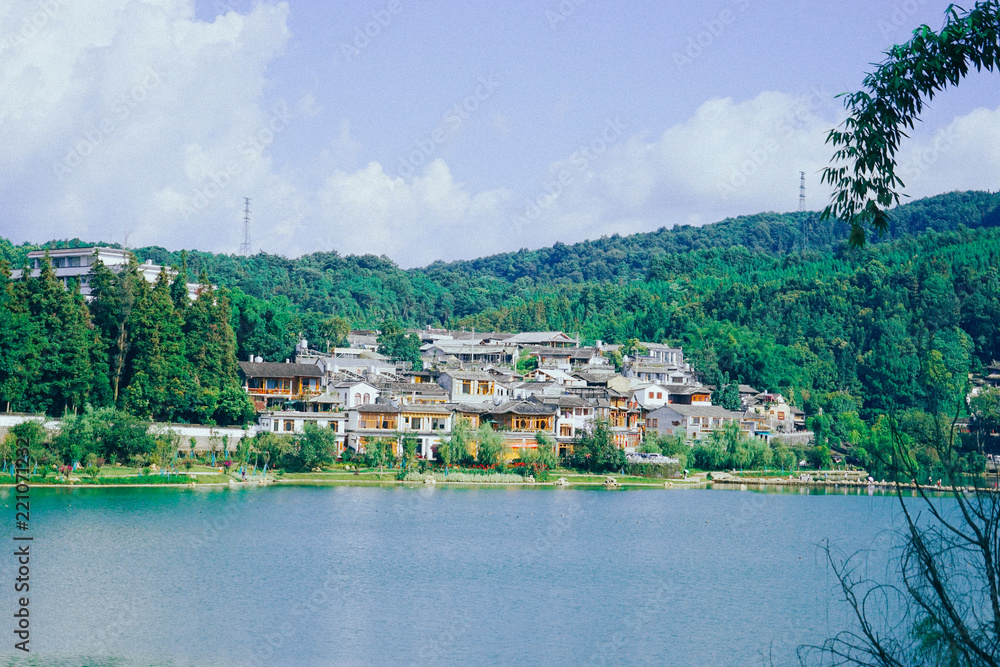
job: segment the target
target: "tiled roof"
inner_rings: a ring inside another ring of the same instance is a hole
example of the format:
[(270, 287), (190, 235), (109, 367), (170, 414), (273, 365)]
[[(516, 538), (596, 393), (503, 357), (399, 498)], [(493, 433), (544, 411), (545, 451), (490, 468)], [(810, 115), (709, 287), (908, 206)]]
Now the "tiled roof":
[(491, 414), (539, 415), (540, 414), (549, 415), (554, 414), (556, 410), (554, 406), (528, 401), (510, 401), (488, 411)]
[(281, 363), (277, 362), (247, 362), (241, 361), (237, 363), (246, 377), (322, 377), (324, 373), (321, 367), (314, 364)]

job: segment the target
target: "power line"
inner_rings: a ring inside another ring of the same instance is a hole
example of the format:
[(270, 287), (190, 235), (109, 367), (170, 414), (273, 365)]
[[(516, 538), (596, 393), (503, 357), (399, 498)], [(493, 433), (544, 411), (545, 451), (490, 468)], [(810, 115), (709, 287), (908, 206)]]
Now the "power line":
[(240, 255), (247, 257), (251, 255), (250, 220), (250, 198), (245, 198), (245, 206), (243, 222), (243, 229), (242, 242), (240, 248)]

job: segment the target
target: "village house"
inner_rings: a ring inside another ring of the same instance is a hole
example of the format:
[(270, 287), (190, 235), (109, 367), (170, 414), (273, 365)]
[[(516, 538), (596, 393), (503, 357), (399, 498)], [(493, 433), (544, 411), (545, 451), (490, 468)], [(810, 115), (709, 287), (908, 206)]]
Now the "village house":
[(504, 338), (503, 343), (508, 345), (527, 346), (539, 346), (555, 348), (579, 347), (579, 340), (573, 338), (562, 332), (523, 332)]
[(330, 387), (330, 393), (334, 393), (340, 396), (342, 404), (348, 408), (354, 408), (363, 405), (373, 403), (378, 399), (381, 394), (380, 390), (373, 384), (365, 381), (352, 381), (348, 380), (339, 382)]
[(438, 382), (448, 393), (448, 402), (459, 403), (493, 403), (507, 398), (509, 391), (504, 387), (490, 374), (480, 371), (471, 371), (449, 370), (441, 373)]
[(512, 451), (512, 458), (516, 457), (518, 450), (538, 448), (536, 435), (541, 432), (551, 436), (555, 440), (555, 423), (558, 410), (556, 406), (530, 401), (509, 401), (488, 411), (483, 417), (489, 420), (492, 428), (503, 436), (507, 445)]
[(285, 403), (304, 400), (323, 393), (324, 374), (322, 369), (314, 364), (283, 363), (255, 361), (238, 361), (239, 372), (243, 387), (258, 411), (268, 409), (281, 408)]
[(670, 404), (647, 413), (645, 420), (646, 432), (653, 431), (661, 435), (679, 436), (689, 441), (701, 439), (708, 436), (711, 432), (722, 428), (731, 423), (741, 424), (743, 415), (739, 412), (730, 411), (718, 406), (706, 405), (684, 405)]

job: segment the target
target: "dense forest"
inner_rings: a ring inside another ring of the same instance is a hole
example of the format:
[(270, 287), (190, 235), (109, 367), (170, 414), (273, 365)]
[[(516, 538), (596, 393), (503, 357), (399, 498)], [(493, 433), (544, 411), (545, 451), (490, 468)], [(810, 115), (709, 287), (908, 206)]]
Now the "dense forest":
[[(138, 258), (185, 269), (222, 288), (218, 303), (228, 311), (235, 355), (260, 354), (273, 361), (289, 357), (299, 335), (314, 341), (337, 341), (348, 326), (375, 326), (397, 321), (409, 326), (440, 325), (504, 331), (556, 329), (579, 334), (587, 341), (623, 342), (632, 339), (680, 344), (712, 382), (736, 381), (781, 392), (812, 415), (824, 414), (814, 425), (821, 433), (847, 441), (855, 417), (871, 427), (886, 413), (928, 410), (959, 391), (966, 377), (1000, 356), (1000, 193), (958, 192), (913, 202), (895, 209), (888, 234), (860, 249), (846, 245), (846, 225), (821, 223), (817, 213), (763, 214), (732, 219), (699, 228), (685, 227), (476, 259), (403, 271), (386, 258), (318, 253), (294, 259), (265, 254), (243, 257), (196, 252), (172, 253), (160, 248), (138, 248)], [(109, 390), (104, 368), (115, 363), (114, 323), (107, 321), (101, 296), (87, 313), (78, 297), (31, 296), (41, 288), (6, 283), (7, 311), (51, 317), (56, 302), (62, 316), (90, 321), (98, 333), (90, 363), (98, 370), (92, 394), (100, 403)], [(216, 397), (198, 408), (199, 380), (182, 391), (185, 398), (174, 418), (192, 418), (218, 405), (227, 385), (219, 378), (230, 372), (216, 369), (207, 384)], [(150, 375), (133, 356), (122, 376), (128, 399), (140, 406), (157, 392), (130, 388)], [(169, 325), (194, 333), (201, 324), (175, 299)], [(33, 247), (0, 242), (0, 256), (16, 268)], [(136, 302), (167, 307), (162, 292), (170, 287), (159, 284)], [(205, 356), (189, 350), (168, 352), (196, 366)], [(25, 405), (56, 409), (57, 403), (38, 394)], [(65, 405), (80, 403), (85, 393), (67, 389)], [(136, 356), (144, 334), (136, 330)], [(84, 245), (78, 240), (48, 245)]]
[(0, 259), (0, 400), (7, 411), (44, 412), (54, 415), (77, 414), (86, 409), (117, 408), (144, 419), (241, 425), (253, 417), (253, 409), (237, 378), (236, 339), (230, 324), (230, 307), (226, 294), (217, 292), (204, 278), (197, 299), (189, 300), (185, 267), (172, 282), (163, 270), (153, 285), (139, 275), (135, 259), (117, 274), (99, 262), (93, 266), (90, 282), (93, 300), (87, 305), (73, 281), (67, 291), (45, 261), (37, 277), (13, 281), (7, 263)]

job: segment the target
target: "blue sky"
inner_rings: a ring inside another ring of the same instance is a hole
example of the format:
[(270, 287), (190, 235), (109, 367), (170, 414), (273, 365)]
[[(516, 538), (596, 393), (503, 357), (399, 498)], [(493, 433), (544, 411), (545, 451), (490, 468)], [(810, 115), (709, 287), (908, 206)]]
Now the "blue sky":
[[(0, 135), (6, 148), (0, 154), (0, 234), (19, 242), (71, 237), (232, 253), (239, 247), (243, 197), (251, 197), (253, 248), (293, 256), (317, 250), (387, 255), (404, 267), (687, 223), (704, 224), (731, 215), (797, 208), (799, 170), (807, 173), (807, 204), (817, 210), (827, 202), (817, 174), (830, 157), (824, 133), (844, 117), (837, 93), (856, 89), (883, 51), (922, 23), (940, 27), (946, 1), (816, 3), (733, 0), (681, 3), (591, 0), (485, 2), (412, 0), (252, 2), (248, 0), (47, 0), (0, 5)], [(921, 196), (957, 189), (997, 189), (1000, 160), (1000, 101), (994, 74), (977, 74), (935, 100), (899, 158), (910, 195)]]

